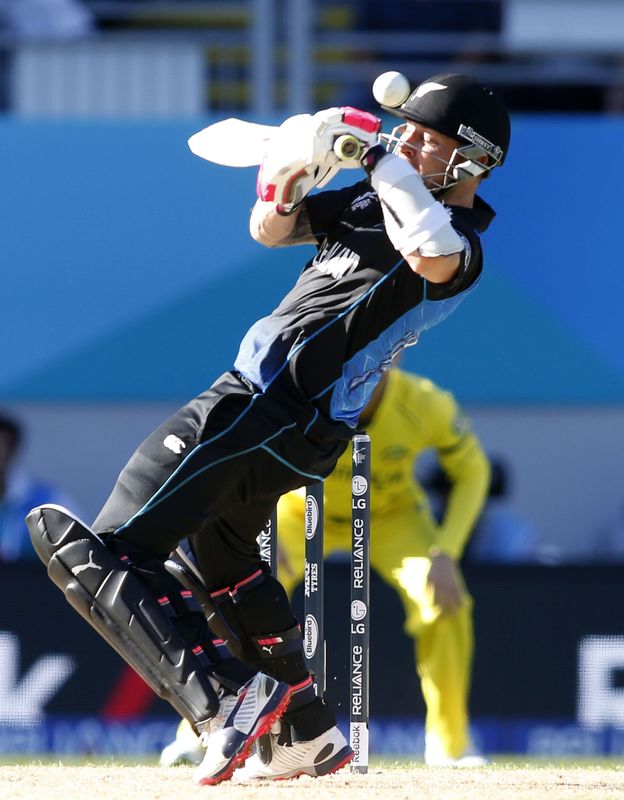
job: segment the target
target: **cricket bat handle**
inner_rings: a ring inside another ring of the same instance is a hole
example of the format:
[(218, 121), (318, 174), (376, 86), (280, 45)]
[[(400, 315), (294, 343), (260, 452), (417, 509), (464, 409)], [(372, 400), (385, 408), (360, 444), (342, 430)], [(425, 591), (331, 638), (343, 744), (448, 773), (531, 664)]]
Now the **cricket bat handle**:
[(341, 161), (351, 161), (360, 159), (364, 151), (364, 145), (354, 135), (348, 134), (344, 134), (336, 138), (333, 147), (334, 152)]

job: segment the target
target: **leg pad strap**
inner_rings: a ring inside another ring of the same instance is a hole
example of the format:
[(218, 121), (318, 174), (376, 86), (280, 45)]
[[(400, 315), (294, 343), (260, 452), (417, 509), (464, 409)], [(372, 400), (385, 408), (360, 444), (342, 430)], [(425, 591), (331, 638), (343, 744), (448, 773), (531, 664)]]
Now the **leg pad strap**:
[(302, 642), (302, 634), (300, 626), (297, 624), (290, 629), (282, 632), (265, 634), (250, 637), (256, 648), (261, 658), (278, 658), (293, 653), (297, 653), (301, 652)]

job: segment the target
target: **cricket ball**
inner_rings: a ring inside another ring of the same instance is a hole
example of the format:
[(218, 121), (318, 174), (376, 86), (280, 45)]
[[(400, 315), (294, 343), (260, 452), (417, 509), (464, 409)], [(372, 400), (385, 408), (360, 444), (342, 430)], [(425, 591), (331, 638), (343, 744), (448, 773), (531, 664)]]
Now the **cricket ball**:
[(407, 99), (410, 93), (410, 85), (406, 76), (399, 72), (395, 71), (388, 71), (378, 76), (375, 80), (372, 87), (372, 92), (375, 99), (379, 104), (391, 107), (398, 107)]

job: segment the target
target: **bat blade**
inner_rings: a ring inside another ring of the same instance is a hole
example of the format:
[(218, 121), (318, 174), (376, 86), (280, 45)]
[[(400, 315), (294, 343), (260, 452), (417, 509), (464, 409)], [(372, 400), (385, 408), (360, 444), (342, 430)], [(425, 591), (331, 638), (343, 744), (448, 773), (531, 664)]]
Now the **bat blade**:
[(268, 143), (275, 132), (277, 128), (273, 126), (249, 122), (235, 118), (228, 118), (207, 127), (191, 136), (188, 141), (189, 148), (196, 155), (204, 159), (220, 165), (235, 167), (257, 166), (261, 163)]

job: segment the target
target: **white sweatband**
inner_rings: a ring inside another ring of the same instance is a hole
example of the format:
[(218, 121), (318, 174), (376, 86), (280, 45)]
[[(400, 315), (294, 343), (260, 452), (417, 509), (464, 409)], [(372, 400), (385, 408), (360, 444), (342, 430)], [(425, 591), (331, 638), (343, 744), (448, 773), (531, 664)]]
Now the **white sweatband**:
[(426, 244), (427, 255), (448, 255), (462, 251), (464, 246), (460, 238), (451, 225), (451, 218), (448, 209), (434, 198), (425, 185), (421, 177), (406, 160), (390, 153), (379, 160), (371, 175), (371, 183), (378, 195), (382, 205), (387, 234), (395, 248), (405, 257), (417, 251)]

